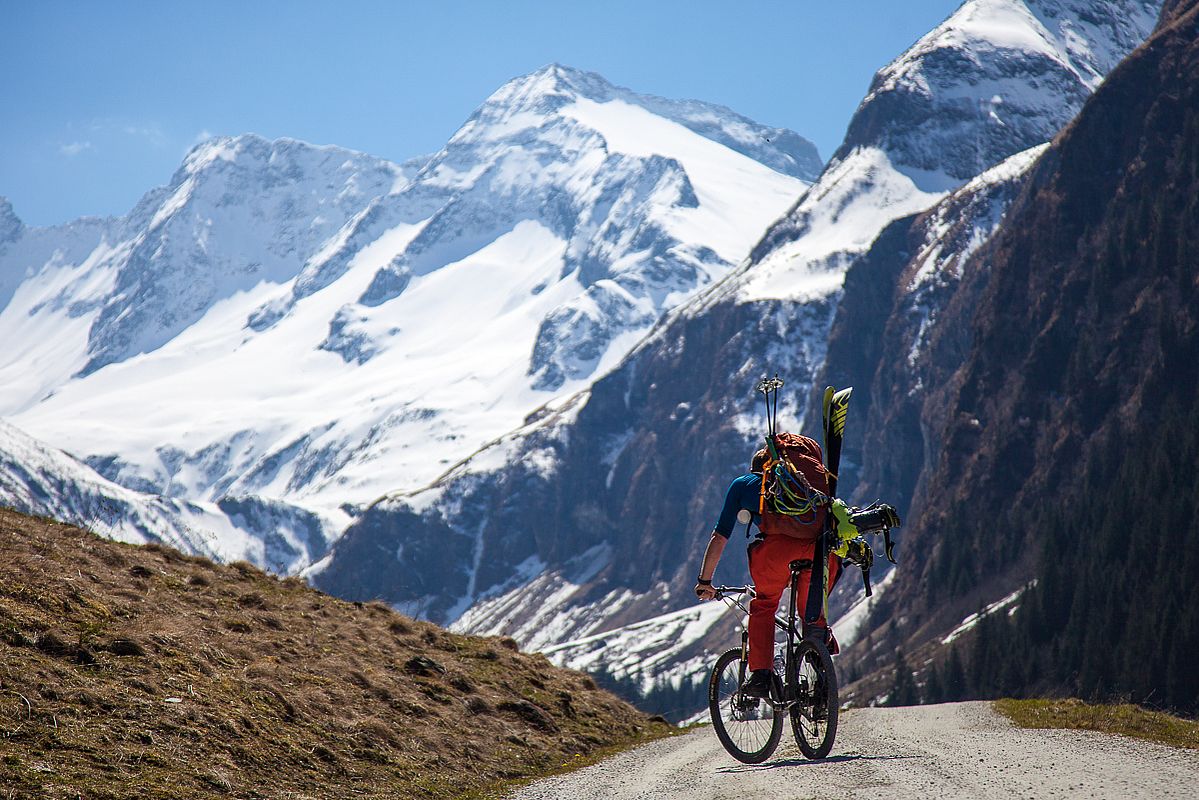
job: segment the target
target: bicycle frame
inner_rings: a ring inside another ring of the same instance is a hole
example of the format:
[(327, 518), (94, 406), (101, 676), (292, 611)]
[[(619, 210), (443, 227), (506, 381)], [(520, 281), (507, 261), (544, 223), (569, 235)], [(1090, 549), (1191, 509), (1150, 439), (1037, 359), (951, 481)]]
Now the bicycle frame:
[[(793, 663), (797, 637), (802, 635), (796, 625), (797, 615), (797, 591), (799, 578), (803, 571), (812, 569), (812, 563), (809, 559), (792, 563), (801, 566), (792, 566), (787, 613), (785, 617), (776, 613), (774, 620), (776, 627), (787, 634), (784, 674), (781, 679), (775, 674), (775, 697), (765, 700), (778, 711), (787, 711), (800, 700), (798, 696), (799, 688), (791, 683), (791, 676), (797, 674), (797, 665)], [(738, 587), (721, 586), (715, 587), (716, 597), (731, 609), (735, 607), (748, 617), (750, 609), (737, 598), (741, 595), (747, 594), (752, 598), (757, 596), (752, 584)], [(742, 661), (747, 659), (748, 623), (742, 625)]]

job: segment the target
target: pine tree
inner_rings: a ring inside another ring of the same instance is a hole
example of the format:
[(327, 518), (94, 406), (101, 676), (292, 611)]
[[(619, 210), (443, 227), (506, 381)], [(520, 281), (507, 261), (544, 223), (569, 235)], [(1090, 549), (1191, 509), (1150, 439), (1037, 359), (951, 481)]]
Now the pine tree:
[[(1181, 376), (1194, 375), (1199, 358), (1195, 345), (1171, 344), (1167, 351), (1182, 347), (1186, 356), (1175, 354), (1167, 371), (1171, 383), (1145, 387), (1146, 398), (1162, 398), (1150, 429), (1111, 431), (1110, 443), (1098, 449), (1083, 471), (1087, 475), (1079, 494), (1053, 509), (1049, 500), (1027, 511), (1027, 527), (1044, 532), (1048, 540), (1036, 576), (1039, 582), (1011, 623), (996, 625), (981, 619), (975, 631), (967, 680), (980, 682), (967, 691), (990, 695), (1000, 688), (1011, 694), (1064, 693), (1104, 701), (1129, 699), (1193, 715), (1199, 706), (1199, 590), (1199, 469), (1199, 403), (1176, 392), (1188, 384)], [(947, 696), (954, 696), (953, 650), (942, 676)], [(1022, 659), (1022, 664), (998, 664), (1002, 659)]]
[(967, 684), (966, 674), (964, 670), (958, 648), (952, 646), (947, 660), (945, 674), (943, 678), (944, 694), (944, 701), (958, 701), (966, 699), (972, 695)]
[(901, 649), (897, 649), (896, 654), (895, 667), (895, 675), (891, 691), (886, 705), (893, 706), (905, 706), (914, 705), (919, 702), (918, 691), (911, 672)]
[(923, 690), (921, 702), (927, 704), (942, 703), (945, 699), (945, 689), (939, 666), (935, 663), (927, 670), (927, 678)]
[(995, 682), (996, 664), (992, 657), (993, 646), (990, 621), (984, 613), (984, 609), (980, 608), (973, 630), (973, 634), (968, 681), (976, 697), (990, 697)]

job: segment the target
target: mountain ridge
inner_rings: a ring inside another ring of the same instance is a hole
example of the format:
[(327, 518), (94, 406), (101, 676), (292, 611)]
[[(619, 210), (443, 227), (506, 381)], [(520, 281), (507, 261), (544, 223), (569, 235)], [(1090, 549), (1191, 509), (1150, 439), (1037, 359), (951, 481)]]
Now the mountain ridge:
[[(23, 344), (0, 359), (0, 413), (41, 441), (63, 444), (110, 481), (153, 495), (215, 505), (228, 498), (251, 530), (272, 529), (280, 503), (296, 510), (294, 539), (308, 539), (307, 514), (338, 531), (385, 490), (422, 485), (540, 409), (557, 407), (616, 362), (661, 315), (742, 259), (758, 229), (779, 214), (804, 184), (753, 157), (793, 170), (816, 150), (711, 104), (666, 100), (617, 88), (593, 74), (552, 66), (504, 84), (439, 152), (398, 165), (345, 149), (249, 135), (217, 138), (194, 147), (167, 185), (150, 191), (125, 218), (26, 231), (0, 255), (0, 293), (19, 281), (0, 314), (0, 336)], [(505, 93), (526, 92), (527, 107), (504, 100)], [(539, 115), (530, 110), (549, 98), (554, 109)], [(77, 243), (55, 248), (74, 229)], [(669, 119), (641, 106), (668, 110)]]
[[(1076, 109), (1121, 57), (1142, 40), (1156, 18), (1158, 3), (1124, 0), (1095, 3), (1076, 0), (982, 0), (966, 3), (875, 77), (865, 99), (851, 121), (846, 138), (832, 159), (845, 158), (854, 148), (866, 145), (883, 146), (901, 170), (933, 191), (948, 189), (998, 163), (1003, 157), (1051, 139), (1065, 122), (1043, 100), (1041, 88), (1048, 83)], [(1020, 62), (1015, 66), (1003, 66), (1004, 58), (980, 59), (978, 51), (992, 46), (998, 55), (1011, 51)], [(965, 124), (979, 129), (975, 138), (959, 136), (953, 128)], [(981, 94), (976, 87), (980, 84), (990, 87)], [(1102, 28), (1107, 36), (1095, 35)]]

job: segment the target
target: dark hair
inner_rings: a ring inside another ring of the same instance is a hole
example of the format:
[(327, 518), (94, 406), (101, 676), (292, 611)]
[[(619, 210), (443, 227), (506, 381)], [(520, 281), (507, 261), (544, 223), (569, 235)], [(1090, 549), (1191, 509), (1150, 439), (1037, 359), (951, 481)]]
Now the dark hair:
[(766, 448), (762, 448), (755, 453), (752, 458), (750, 468), (750, 472), (756, 474), (762, 474), (766, 462), (768, 457), (768, 452)]

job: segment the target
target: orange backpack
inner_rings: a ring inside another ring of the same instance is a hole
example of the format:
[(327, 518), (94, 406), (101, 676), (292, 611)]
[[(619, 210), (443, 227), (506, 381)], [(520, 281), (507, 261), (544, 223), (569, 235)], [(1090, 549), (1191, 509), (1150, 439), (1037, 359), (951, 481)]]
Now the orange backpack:
[(832, 501), (828, 496), (828, 473), (823, 463), (820, 445), (809, 437), (782, 431), (773, 437), (773, 448), (769, 439), (767, 445), (767, 458), (764, 467), (759, 509), (761, 517), (760, 528), (765, 535), (780, 534), (803, 540), (815, 541), (824, 529), (828, 503)]

